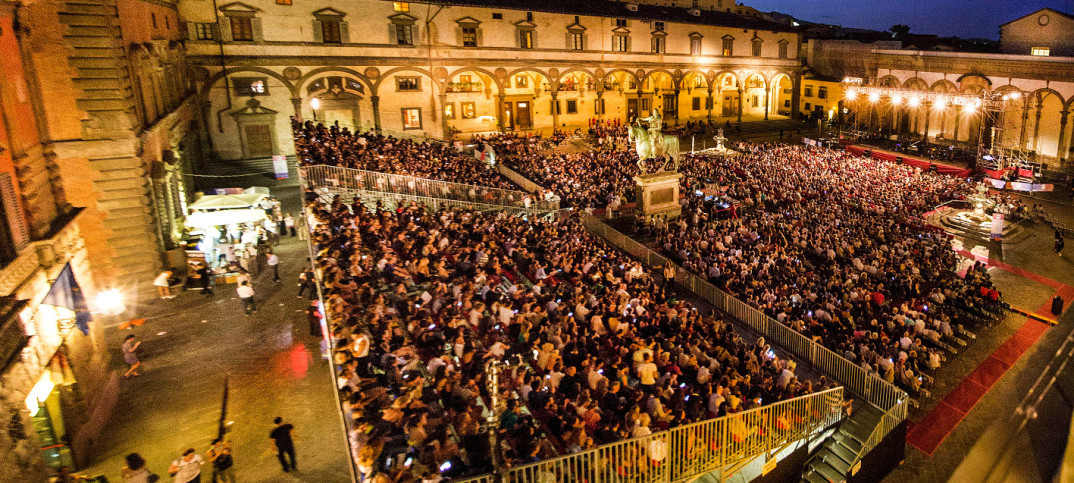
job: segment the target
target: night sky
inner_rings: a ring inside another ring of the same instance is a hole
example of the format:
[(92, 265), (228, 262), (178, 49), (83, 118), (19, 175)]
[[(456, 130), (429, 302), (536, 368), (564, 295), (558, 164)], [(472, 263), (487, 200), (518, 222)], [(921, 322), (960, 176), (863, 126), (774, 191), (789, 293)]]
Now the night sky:
[(1074, 0), (739, 0), (744, 4), (765, 12), (776, 10), (809, 21), (850, 27), (885, 30), (896, 23), (911, 26), (910, 33), (931, 34), (969, 38), (979, 38), (998, 39), (1000, 24), (1013, 20), (1042, 8), (1049, 7), (1068, 14), (1074, 13)]

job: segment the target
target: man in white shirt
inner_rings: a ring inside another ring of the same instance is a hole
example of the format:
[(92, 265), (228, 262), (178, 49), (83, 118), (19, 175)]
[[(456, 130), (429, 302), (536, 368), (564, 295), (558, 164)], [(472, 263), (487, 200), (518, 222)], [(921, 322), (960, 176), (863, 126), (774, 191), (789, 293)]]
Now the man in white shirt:
[(174, 483), (187, 483), (200, 481), (201, 466), (204, 462), (202, 456), (196, 454), (194, 448), (190, 448), (185, 451), (180, 459), (174, 460), (169, 468), (169, 473), (174, 475)]
[(279, 260), (278, 256), (273, 252), (270, 251), (267, 256), (267, 265), (271, 268), (273, 275), (273, 281), (277, 283), (281, 281), (278, 268)]
[(245, 315), (249, 316), (251, 313), (256, 312), (256, 305), (254, 299), (254, 291), (247, 281), (243, 281), (237, 289), (237, 294), (242, 302)]
[(641, 385), (648, 393), (655, 386), (658, 371), (657, 366), (652, 362), (653, 358), (651, 353), (646, 353), (644, 356), (644, 362), (639, 365), (637, 369)]

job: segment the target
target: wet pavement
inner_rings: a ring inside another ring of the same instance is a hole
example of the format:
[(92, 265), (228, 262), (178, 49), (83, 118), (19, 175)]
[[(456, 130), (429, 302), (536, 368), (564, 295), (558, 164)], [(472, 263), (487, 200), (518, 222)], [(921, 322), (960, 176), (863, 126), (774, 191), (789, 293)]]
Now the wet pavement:
[[(160, 301), (154, 294), (143, 295), (121, 320), (145, 318), (145, 325), (128, 330), (118, 329), (116, 321), (110, 321), (106, 337), (111, 357), (111, 370), (123, 373), (127, 369), (119, 349), (124, 336), (133, 332), (141, 341), (142, 377), (120, 380), (121, 394), (116, 409), (97, 443), (96, 463), (82, 474), (107, 476), (110, 481), (119, 481), (126, 453), (138, 452), (147, 460), (149, 468), (167, 481), (168, 464), (191, 446), (204, 455), (217, 431), (225, 380), (231, 381), (227, 419), (234, 422), (226, 438), (232, 443), (237, 481), (276, 482), (351, 482), (345, 438), (328, 361), (321, 357), (320, 339), (309, 335), (305, 312), (308, 300), (297, 297), (297, 278), (308, 257), (307, 245), (296, 238), (284, 238), (278, 249), (282, 282), (274, 283), (270, 271), (263, 271), (253, 279), (258, 309), (252, 316), (244, 316), (233, 285), (218, 285), (214, 296), (206, 297), (195, 291), (183, 292), (173, 299)], [(295, 425), (298, 472), (283, 474), (268, 436), (276, 415)], [(202, 482), (211, 482), (209, 465), (204, 466)]]

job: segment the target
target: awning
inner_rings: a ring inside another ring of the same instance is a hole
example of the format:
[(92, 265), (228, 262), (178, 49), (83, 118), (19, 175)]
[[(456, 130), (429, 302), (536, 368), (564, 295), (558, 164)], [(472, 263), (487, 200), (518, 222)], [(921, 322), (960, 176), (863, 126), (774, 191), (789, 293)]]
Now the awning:
[(238, 224), (263, 221), (266, 217), (264, 210), (260, 209), (228, 209), (211, 212), (201, 212), (188, 215), (186, 219), (186, 225), (196, 227), (209, 227), (233, 224)]
[(245, 194), (209, 195), (203, 196), (193, 203), (187, 206), (189, 210), (204, 210), (211, 209), (215, 210), (226, 209), (239, 209), (255, 207), (268, 196), (260, 193), (249, 193)]

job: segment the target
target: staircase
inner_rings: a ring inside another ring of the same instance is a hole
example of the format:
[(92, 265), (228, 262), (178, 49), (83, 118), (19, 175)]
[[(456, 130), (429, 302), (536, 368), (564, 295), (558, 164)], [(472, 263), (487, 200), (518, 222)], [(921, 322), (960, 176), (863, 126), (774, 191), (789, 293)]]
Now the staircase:
[(851, 470), (864, 456), (862, 449), (873, 433), (874, 429), (880, 424), (883, 412), (874, 406), (861, 400), (854, 400), (852, 415), (843, 420), (834, 434), (826, 440), (823, 446), (817, 450), (803, 468), (802, 481), (810, 483), (843, 483), (851, 476)]

